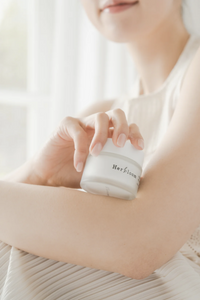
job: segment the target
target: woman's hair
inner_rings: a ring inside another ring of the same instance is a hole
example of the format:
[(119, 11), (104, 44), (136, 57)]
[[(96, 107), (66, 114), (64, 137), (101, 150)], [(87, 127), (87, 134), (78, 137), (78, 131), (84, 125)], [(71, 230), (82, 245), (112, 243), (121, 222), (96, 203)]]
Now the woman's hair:
[(184, 14), (187, 7), (187, 4), (185, 0), (182, 0), (181, 13), (182, 17), (184, 17)]
[(189, 0), (182, 0), (181, 13), (184, 24), (189, 33), (193, 33), (195, 32), (195, 28), (194, 24), (193, 15), (191, 9), (191, 7), (189, 5)]

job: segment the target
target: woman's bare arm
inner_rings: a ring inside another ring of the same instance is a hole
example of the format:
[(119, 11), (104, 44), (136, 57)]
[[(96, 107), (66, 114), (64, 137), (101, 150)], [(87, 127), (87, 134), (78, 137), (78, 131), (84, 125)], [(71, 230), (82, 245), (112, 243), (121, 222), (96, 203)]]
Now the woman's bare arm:
[(168, 129), (148, 166), (145, 170), (136, 199), (129, 201), (103, 196), (90, 194), (75, 190), (64, 188), (58, 188), (7, 182), (0, 182), (0, 239), (14, 246), (34, 254), (79, 265), (120, 273), (135, 279), (144, 278), (168, 261), (180, 249), (200, 223), (200, 135), (200, 51), (199, 49), (188, 70), (184, 80), (180, 97)]
[[(134, 216), (134, 212), (131, 211), (134, 202), (99, 195), (95, 195), (81, 191), (62, 187), (50, 187), (0, 181), (0, 240), (30, 253), (47, 258), (84, 266), (128, 275), (129, 261), (127, 255), (129, 252), (129, 238), (132, 231), (130, 227), (130, 221)], [(140, 277), (135, 267), (134, 276)], [(135, 257), (138, 255), (136, 250)]]

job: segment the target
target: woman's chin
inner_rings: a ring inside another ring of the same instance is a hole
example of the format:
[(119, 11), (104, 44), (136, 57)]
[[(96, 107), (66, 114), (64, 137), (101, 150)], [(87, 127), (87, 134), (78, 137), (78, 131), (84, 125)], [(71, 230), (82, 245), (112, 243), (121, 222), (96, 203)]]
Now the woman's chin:
[(103, 33), (104, 37), (105, 37), (109, 40), (116, 43), (126, 43), (131, 42), (132, 39), (134, 39), (134, 34), (131, 33), (131, 38), (130, 35), (127, 35), (127, 32), (119, 30), (115, 29), (117, 30), (113, 30), (109, 32), (109, 30)]
[(113, 37), (112, 38), (108, 38), (111, 42), (120, 43), (127, 43), (131, 41), (129, 40), (127, 40), (123, 38)]

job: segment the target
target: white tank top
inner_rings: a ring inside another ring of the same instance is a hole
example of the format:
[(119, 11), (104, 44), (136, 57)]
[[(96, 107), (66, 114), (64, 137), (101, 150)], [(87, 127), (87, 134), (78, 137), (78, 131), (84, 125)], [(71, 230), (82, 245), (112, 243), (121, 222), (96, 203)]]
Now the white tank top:
[[(125, 94), (114, 102), (111, 109), (120, 108), (125, 112), (127, 118), (128, 124), (133, 123), (137, 124), (144, 139), (145, 146), (144, 150), (145, 154), (143, 169), (143, 173), (154, 152), (160, 143), (168, 127), (176, 106), (179, 97), (181, 85), (185, 74), (190, 63), (193, 57), (200, 45), (200, 37), (196, 35), (191, 35), (180, 56), (174, 67), (165, 81), (159, 89), (153, 93), (146, 95), (140, 95), (141, 83), (139, 75), (137, 77), (134, 85), (130, 94)], [(189, 257), (194, 261), (200, 265), (200, 225), (192, 235), (188, 242), (182, 247), (180, 251)]]
[[(199, 252), (200, 239), (198, 233), (190, 241), (192, 249), (188, 246), (182, 253), (179, 250), (168, 262), (158, 269), (145, 279), (138, 280), (127, 277), (120, 274), (47, 259), (30, 254), (0, 242), (0, 300), (100, 300), (104, 299), (109, 300), (164, 300), (168, 299), (173, 300), (195, 300), (200, 299), (200, 264), (195, 249)], [(200, 44), (200, 38), (191, 36), (183, 52), (174, 68), (165, 82), (159, 90), (147, 96), (143, 95), (139, 96), (138, 81), (135, 83), (131, 96), (125, 95), (117, 100), (112, 107), (120, 107), (125, 111), (128, 122), (133, 122), (138, 125), (145, 141), (145, 159), (144, 166), (146, 166), (152, 154), (160, 142), (168, 126), (176, 105), (182, 79), (189, 64), (193, 56)]]

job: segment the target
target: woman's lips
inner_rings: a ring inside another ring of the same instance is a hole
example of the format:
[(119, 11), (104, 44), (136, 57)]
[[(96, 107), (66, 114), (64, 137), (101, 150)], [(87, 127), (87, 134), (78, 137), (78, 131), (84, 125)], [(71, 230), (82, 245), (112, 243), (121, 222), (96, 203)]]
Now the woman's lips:
[(138, 3), (138, 0), (137, 2), (131, 3), (124, 3), (112, 6), (110, 6), (102, 10), (103, 12), (110, 13), (117, 13), (125, 10), (129, 8)]

